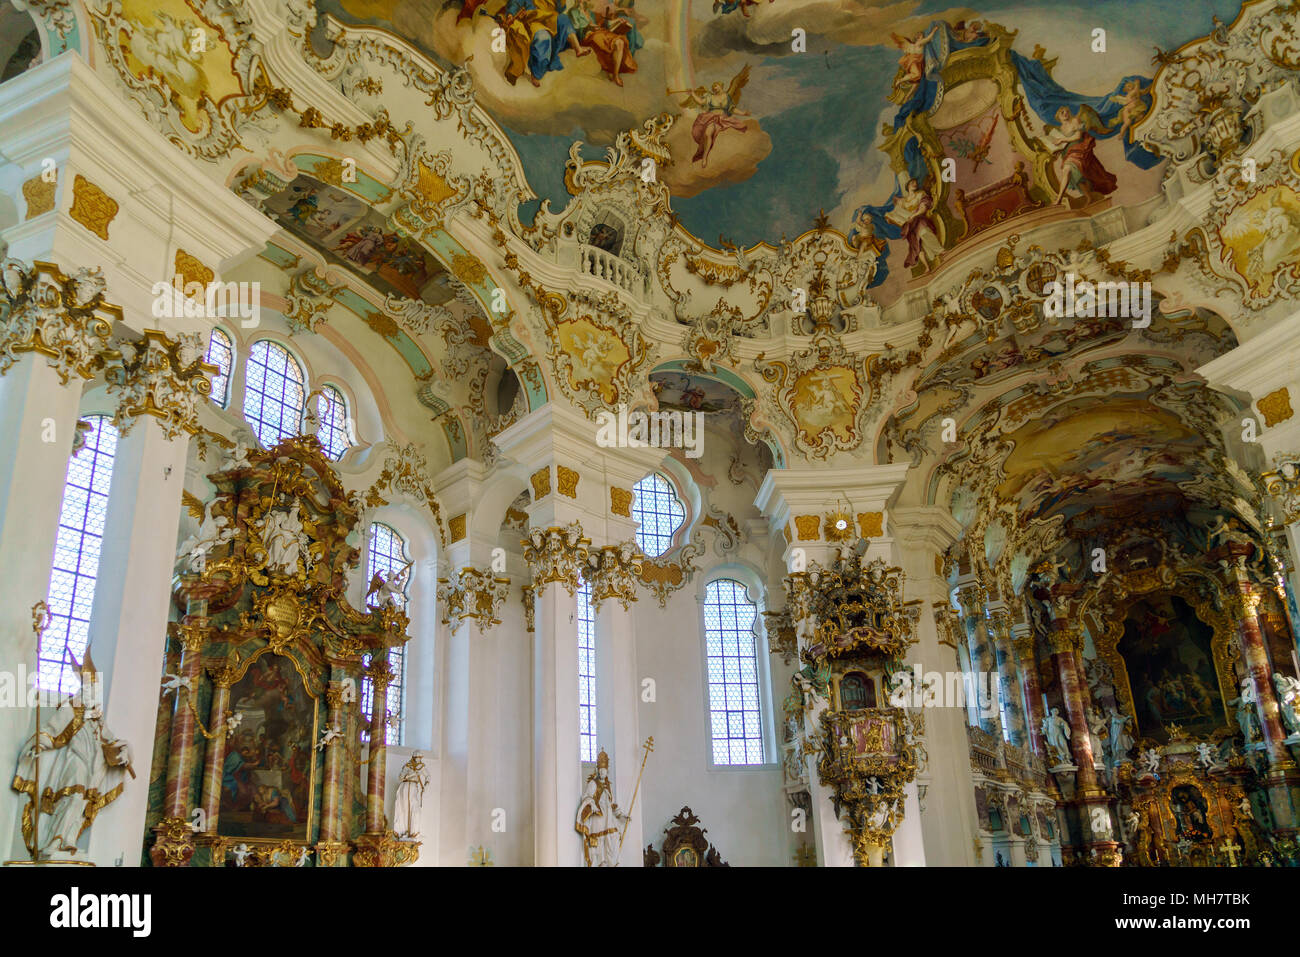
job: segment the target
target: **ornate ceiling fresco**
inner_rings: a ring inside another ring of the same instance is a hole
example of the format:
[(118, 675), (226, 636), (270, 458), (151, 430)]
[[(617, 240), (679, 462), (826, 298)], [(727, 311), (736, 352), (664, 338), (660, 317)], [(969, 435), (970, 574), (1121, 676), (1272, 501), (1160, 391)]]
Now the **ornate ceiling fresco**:
[[(1231, 19), (1238, 7), (1232, 1), (1143, 3), (1140, 15), (1124, 0), (1095, 3), (1016, 3), (987, 11), (950, 3), (828, 0), (714, 4), (711, 0), (625, 0), (611, 5), (610, 19), (588, 26), (588, 9), (598, 16), (606, 3), (569, 4), (575, 38), (595, 32), (593, 55), (561, 44), (534, 87), (524, 54), (492, 50), (493, 31), (514, 7), (508, 0), (327, 0), (320, 8), (349, 21), (388, 28), (448, 64), (468, 64), (480, 100), (508, 132), (526, 164), (533, 187), (558, 207), (564, 200), (562, 163), (574, 138), (604, 148), (621, 132), (665, 111), (677, 120), (666, 139), (674, 162), (663, 172), (684, 225), (710, 243), (719, 233), (744, 246), (803, 233), (821, 208), (847, 234), (859, 206), (884, 204), (902, 182), (890, 161), (905, 155), (911, 176), (934, 164), (932, 152), (954, 157), (972, 173), (964, 192), (970, 195), (1012, 173), (1018, 160), (1035, 176), (1036, 151), (1059, 102), (1054, 82), (1087, 95), (1112, 138), (1098, 145), (1098, 159), (1119, 179), (1118, 202), (1152, 194), (1158, 179), (1140, 175), (1153, 159), (1126, 162), (1118, 131), (1144, 112), (1147, 100), (1127, 98), (1125, 77), (1151, 74), (1151, 46), (1171, 50), (1212, 28), (1211, 16)], [(1111, 34), (1105, 55), (1071, 55), (1089, 49), (1092, 27), (1104, 23)], [(707, 121), (704, 98), (725, 102), (726, 122)], [(1004, 116), (1001, 109), (1026, 94), (1032, 115)], [(980, 82), (950, 92), (951, 80), (966, 71), (985, 75)], [(948, 228), (961, 229), (956, 195), (947, 195)], [(800, 52), (792, 35), (796, 28), (807, 34)], [(984, 211), (972, 203), (971, 218), (978, 222)]]
[[(1228, 424), (1249, 412), (1242, 398), (1211, 391), (1197, 370), (1285, 318), (1300, 284), (1300, 163), (1273, 127), (1296, 112), (1300, 12), (1281, 1), (1025, 3), (982, 9), (932, 2), (639, 0), (572, 3), (561, 13), (550, 0), (302, 0), (243, 8), (217, 0), (90, 0), (88, 17), (42, 21), (52, 49), (77, 46), (177, 148), (283, 227), (245, 273), (262, 281), (293, 334), (324, 333), (373, 364), (395, 435), (422, 444), (434, 471), (464, 457), (495, 461), (494, 434), (551, 400), (594, 414), (618, 406), (702, 410), (739, 441), (766, 447), (776, 468), (911, 463), (899, 504), (948, 506), (1006, 562), (1025, 547), (1039, 550), (1132, 503), (1163, 503), (1170, 513), (1215, 505), (1259, 527), (1258, 486), (1240, 467)], [(1112, 284), (1109, 305), (1062, 315), (1050, 283)], [(202, 53), (187, 54), (182, 39), (201, 27), (215, 35)]]

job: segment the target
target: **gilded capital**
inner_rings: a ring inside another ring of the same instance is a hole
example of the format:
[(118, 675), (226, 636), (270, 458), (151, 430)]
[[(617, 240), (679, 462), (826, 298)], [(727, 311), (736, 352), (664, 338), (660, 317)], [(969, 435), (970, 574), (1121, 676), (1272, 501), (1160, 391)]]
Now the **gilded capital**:
[(1275, 468), (1261, 473), (1261, 477), (1267, 492), (1278, 504), (1283, 514), (1284, 521), (1289, 525), (1300, 520), (1300, 453), (1278, 453), (1274, 458)]
[(166, 437), (172, 439), (184, 432), (192, 434), (198, 431), (199, 408), (211, 393), (211, 376), (219, 372), (218, 368), (205, 362), (201, 336), (196, 333), (183, 333), (174, 338), (156, 330), (146, 330), (141, 339), (124, 341), (120, 346), (120, 357), (111, 362), (106, 374), (110, 392), (121, 392), (113, 422), (122, 435), (127, 434), (139, 415), (150, 415), (157, 418)]
[(116, 354), (110, 345), (113, 317), (120, 318), (120, 310), (104, 304), (105, 281), (99, 268), (81, 268), (70, 277), (52, 264), (37, 261), (32, 267), (12, 257), (3, 263), (0, 287), (0, 314), (5, 315), (0, 327), (0, 375), (6, 373), (23, 353), (34, 352), (45, 356), (65, 385), (74, 374), (89, 380)]
[(1062, 621), (1054, 625), (1047, 635), (1047, 641), (1052, 654), (1072, 652), (1081, 649), (1083, 642), (1082, 628), (1076, 623), (1071, 621)]
[(637, 599), (635, 587), (642, 570), (644, 555), (634, 541), (617, 545), (603, 546), (590, 549), (586, 558), (585, 576), (591, 585), (591, 603), (594, 610), (598, 610), (600, 603), (608, 598), (616, 598), (626, 611), (629, 607), (629, 603)]
[(510, 579), (494, 577), (491, 573), (471, 567), (461, 568), (456, 582), (440, 578), (437, 598), (443, 609), (442, 624), (449, 624), (454, 620), (474, 619), (478, 624), (480, 631), (491, 625), (501, 624), (497, 612), (508, 594)]
[(581, 525), (576, 520), (563, 527), (555, 526), (530, 530), (529, 537), (522, 542), (524, 559), (528, 564), (532, 573), (533, 587), (540, 588), (552, 582), (562, 582), (571, 594), (576, 594), (579, 586), (579, 576), (587, 561), (590, 540), (583, 537)]

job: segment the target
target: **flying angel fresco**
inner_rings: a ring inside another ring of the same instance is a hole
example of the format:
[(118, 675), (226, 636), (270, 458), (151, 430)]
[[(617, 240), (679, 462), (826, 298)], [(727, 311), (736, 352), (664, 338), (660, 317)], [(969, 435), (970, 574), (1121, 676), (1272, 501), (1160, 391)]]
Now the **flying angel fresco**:
[(679, 103), (682, 108), (695, 107), (701, 111), (692, 124), (691, 135), (697, 146), (692, 162), (700, 162), (702, 166), (707, 167), (708, 158), (719, 134), (726, 130), (746, 131), (749, 126), (733, 117), (740, 116), (749, 116), (753, 114), (738, 108), (739, 98), (750, 77), (751, 67), (747, 63), (725, 88), (721, 81), (712, 82), (711, 88), (699, 87), (694, 90), (668, 90), (669, 95), (685, 94), (687, 98)]

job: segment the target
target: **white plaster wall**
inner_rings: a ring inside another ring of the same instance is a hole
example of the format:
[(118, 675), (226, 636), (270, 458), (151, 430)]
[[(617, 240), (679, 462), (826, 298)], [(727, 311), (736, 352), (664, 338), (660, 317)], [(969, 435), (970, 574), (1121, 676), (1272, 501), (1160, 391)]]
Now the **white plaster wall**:
[[(691, 807), (724, 861), (734, 866), (781, 866), (790, 865), (787, 805), (782, 789), (782, 776), (769, 722), (765, 752), (771, 763), (760, 766), (723, 768), (712, 766), (705, 688), (702, 612), (694, 582), (673, 593), (663, 610), (652, 596), (645, 595), (635, 606), (637, 662), (642, 675), (656, 680), (656, 701), (639, 705), (639, 727), (642, 737), (654, 736), (655, 748), (646, 765), (641, 794), (645, 840), (660, 849), (665, 828), (684, 804)], [(620, 799), (630, 794), (631, 782), (616, 781)], [(770, 715), (771, 694), (765, 694), (761, 700)], [(624, 865), (635, 864), (625, 848)]]

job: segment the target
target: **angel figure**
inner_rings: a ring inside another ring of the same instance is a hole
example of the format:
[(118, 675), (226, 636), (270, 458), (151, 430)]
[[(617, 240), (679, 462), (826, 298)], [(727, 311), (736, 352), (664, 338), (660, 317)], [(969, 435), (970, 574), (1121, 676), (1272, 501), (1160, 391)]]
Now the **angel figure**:
[(246, 859), (251, 855), (251, 850), (246, 843), (240, 843), (233, 848), (232, 851), (237, 867), (242, 867), (246, 866)]
[(1121, 89), (1123, 94), (1118, 94), (1111, 97), (1109, 101), (1122, 104), (1118, 117), (1121, 122), (1119, 133), (1122, 138), (1126, 138), (1131, 128), (1142, 116), (1147, 108), (1142, 98), (1150, 91), (1151, 86), (1142, 87), (1140, 79), (1134, 78), (1125, 82)]
[(1160, 754), (1155, 748), (1149, 748), (1140, 752), (1139, 758), (1141, 774), (1149, 774), (1158, 777), (1158, 773), (1160, 762)]
[(340, 728), (327, 728), (322, 734), (316, 746), (316, 750), (322, 750), (330, 746), (337, 740), (341, 740), (343, 736)]
[(188, 690), (192, 690), (191, 678), (168, 673), (164, 675), (162, 683), (162, 691), (164, 695), (177, 691), (181, 688)]
[(1215, 543), (1245, 545), (1253, 544), (1249, 536), (1243, 531), (1235, 518), (1225, 519), (1220, 515), (1213, 524), (1207, 527), (1208, 540), (1213, 548)]
[(190, 495), (186, 503), (192, 514), (201, 507), (202, 520), (198, 530), (182, 542), (179, 548), (179, 554), (189, 556), (191, 569), (201, 573), (205, 567), (207, 554), (214, 548), (233, 539), (235, 530), (227, 516), (216, 514), (215, 509), (218, 501), (215, 497), (204, 506), (200, 506), (196, 497)]
[(1069, 565), (1065, 560), (1061, 559), (1052, 560), (1047, 558), (1034, 569), (1035, 573), (1045, 582), (1049, 584), (1056, 584), (1065, 581), (1065, 575), (1069, 570)]
[(583, 342), (575, 342), (579, 349), (579, 359), (590, 372), (598, 376), (606, 374), (608, 362), (605, 356), (610, 349), (610, 344), (607, 340), (592, 333), (588, 333)]
[(1056, 126), (1048, 128), (1047, 139), (1054, 157), (1060, 158), (1060, 186), (1053, 204), (1061, 204), (1067, 192), (1083, 194), (1088, 205), (1113, 192), (1117, 189), (1117, 180), (1094, 155), (1096, 140), (1092, 133), (1105, 131), (1105, 127), (1093, 109), (1082, 103), (1073, 115), (1068, 106), (1062, 106), (1055, 112)]
[(668, 90), (669, 94), (686, 94), (686, 99), (680, 102), (682, 108), (696, 108), (700, 110), (692, 125), (691, 135), (698, 147), (691, 162), (700, 162), (703, 167), (707, 167), (707, 161), (719, 133), (726, 130), (747, 131), (748, 125), (737, 120), (734, 116), (751, 116), (750, 112), (739, 109), (738, 105), (741, 92), (749, 80), (751, 69), (747, 63), (725, 88), (721, 81), (714, 81), (710, 88), (699, 87), (692, 91), (684, 90)]
[(378, 600), (373, 605), (381, 608), (388, 604), (400, 608), (404, 602), (407, 580), (413, 560), (386, 578), (382, 571), (376, 571), (370, 583), (366, 595), (367, 601), (373, 595), (379, 594)]
[(928, 34), (918, 34), (914, 37), (910, 38), (891, 33), (893, 42), (902, 52), (889, 98), (891, 102), (902, 104), (910, 99), (925, 76), (925, 47), (935, 36), (939, 28), (937, 23)]
[(1197, 756), (1195, 762), (1197, 766), (1202, 768), (1207, 774), (1222, 770), (1227, 767), (1215, 751), (1212, 745), (1207, 742), (1201, 742), (1196, 745)]

